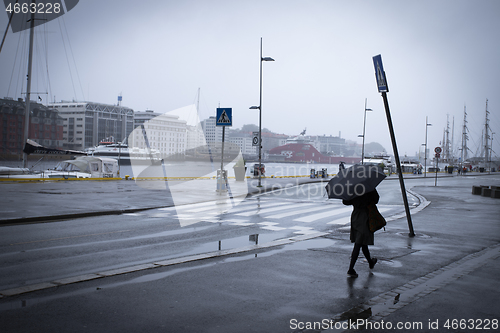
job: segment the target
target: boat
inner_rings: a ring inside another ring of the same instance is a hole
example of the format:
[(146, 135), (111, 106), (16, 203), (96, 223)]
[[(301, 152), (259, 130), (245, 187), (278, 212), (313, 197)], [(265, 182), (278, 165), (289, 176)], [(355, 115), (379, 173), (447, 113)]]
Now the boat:
[(8, 180), (57, 179), (99, 178), (117, 178), (119, 175), (118, 163), (116, 159), (87, 156), (82, 156), (71, 160), (67, 160), (59, 162), (54, 169), (50, 169), (43, 171), (32, 171), (27, 168), (18, 168), (0, 167), (0, 179), (3, 180), (10, 179)]
[(160, 152), (154, 149), (146, 149), (135, 147), (130, 148), (127, 144), (110, 141), (102, 141), (99, 145), (88, 150), (88, 155), (96, 157), (111, 158), (119, 161), (119, 165), (144, 164), (153, 165), (161, 164), (162, 158)]

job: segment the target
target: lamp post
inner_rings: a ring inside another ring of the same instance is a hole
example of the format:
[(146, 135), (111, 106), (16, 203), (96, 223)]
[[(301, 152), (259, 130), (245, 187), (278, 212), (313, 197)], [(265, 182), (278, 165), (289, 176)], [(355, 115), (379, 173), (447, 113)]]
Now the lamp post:
[(261, 136), (262, 132), (262, 62), (265, 61), (274, 61), (274, 59), (270, 57), (262, 57), (262, 39), (261, 37), (260, 50), (260, 101), (259, 106), (251, 106), (250, 109), (259, 109), (259, 167), (258, 172), (259, 178), (258, 183), (258, 187), (261, 187), (261, 176), (262, 154), (262, 140)]
[(362, 135), (358, 135), (358, 137), (362, 137), (363, 138), (362, 145), (362, 159), (361, 164), (364, 164), (364, 153), (365, 137), (366, 119), (366, 112), (369, 111), (373, 111), (372, 109), (368, 109), (367, 106), (367, 100), (365, 97), (364, 119), (363, 132), (363, 134)]
[(426, 169), (427, 151), (427, 136), (428, 126), (432, 126), (433, 125), (428, 123), (428, 118), (426, 115), (426, 126), (425, 143), (424, 162), (424, 178), (426, 178)]

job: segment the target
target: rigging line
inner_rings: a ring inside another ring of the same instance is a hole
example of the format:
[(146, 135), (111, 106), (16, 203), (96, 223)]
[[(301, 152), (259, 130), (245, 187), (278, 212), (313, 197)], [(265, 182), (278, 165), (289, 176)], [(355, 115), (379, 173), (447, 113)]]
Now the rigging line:
[[(19, 74), (18, 72), (16, 87), (15, 96), (19, 96), (18, 93), (18, 89), (20, 85), (21, 86), (21, 90), (20, 95), (22, 95), (24, 91), (24, 82), (23, 78), (25, 77), (23, 73), (27, 73), (27, 69), (28, 65), (27, 62), (29, 50), (28, 49), (28, 42), (29, 32), (25, 31), (23, 33), (22, 51), (20, 60), (21, 59), (19, 67)], [(21, 84), (19, 85), (19, 80), (21, 77)]]
[(44, 41), (45, 39), (45, 59), (46, 65), (47, 85), (47, 102), (48, 104), (51, 94), (52, 96), (52, 91), (50, 82), (49, 69), (49, 63), (48, 59), (49, 55), (48, 51), (49, 47), (49, 41), (48, 43), (49, 38), (48, 37), (49, 35), (47, 30), (47, 26), (45, 23), (44, 27), (45, 33), (44, 37), (45, 35)]
[[(37, 79), (37, 85), (39, 77), (42, 80), (43, 90), (38, 89), (39, 92), (48, 96), (48, 85), (51, 85), (48, 81), (48, 42), (47, 44), (48, 37), (47, 24), (43, 24), (43, 33), (39, 34), (39, 38), (37, 38), (37, 53), (39, 54), (37, 62), (39, 71)], [(45, 75), (44, 66), (46, 66), (47, 77)], [(43, 99), (42, 102), (43, 105)]]
[(73, 78), (69, 61), (67, 52), (66, 45), (64, 38), (63, 32), (60, 21), (62, 20), (57, 19), (59, 26), (63, 43), (64, 48), (67, 62), (68, 67), (71, 81), (73, 89), (74, 94), (74, 98), (77, 99), (76, 90), (74, 84)]
[(61, 16), (61, 17), (68, 41), (69, 47), (76, 73), (78, 81), (82, 95), (83, 100), (85, 100), (85, 95), (82, 86), (78, 70), (76, 62), (74, 57), (74, 53), (72, 50), (71, 41), (65, 22), (64, 16)]
[(11, 77), (9, 83), (7, 92), (7, 96), (9, 96), (11, 86), (13, 77), (14, 75), (16, 65), (18, 57), (19, 48), (21, 44), (21, 41), (22, 35), (20, 32), (18, 39), (17, 48), (16, 46), (16, 51), (14, 59), (14, 63), (12, 68)]
[[(13, 18), (14, 12), (15, 11), (12, 11), (10, 16), (9, 21), (7, 25), (7, 27), (4, 34), (0, 47), (0, 54), (3, 47), (4, 43), (5, 42), (9, 27), (10, 27)], [(14, 6), (17, 4), (19, 0), (16, 0)]]

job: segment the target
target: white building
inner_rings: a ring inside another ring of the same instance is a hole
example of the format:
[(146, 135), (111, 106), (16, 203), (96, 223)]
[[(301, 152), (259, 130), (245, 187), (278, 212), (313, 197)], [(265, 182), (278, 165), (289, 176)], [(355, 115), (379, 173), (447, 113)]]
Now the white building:
[(253, 146), (252, 143), (252, 137), (229, 137), (229, 142), (233, 143), (239, 146), (242, 154), (245, 155), (257, 155), (258, 153), (258, 146)]
[(206, 142), (204, 134), (200, 124), (196, 125), (198, 126), (193, 126), (187, 125), (187, 142), (186, 149), (191, 149), (200, 147), (206, 145)]
[(47, 107), (57, 110), (59, 114), (63, 119), (63, 139), (62, 143), (64, 148), (69, 149), (81, 150), (97, 146), (99, 142), (107, 138), (114, 137), (117, 141), (121, 141), (127, 137), (133, 130), (133, 125), (134, 111), (129, 108), (120, 106), (89, 102), (71, 102), (63, 101), (58, 103), (50, 103)]
[[(155, 114), (158, 116), (149, 117), (155, 113), (146, 111), (140, 114), (139, 121), (144, 120), (139, 126), (134, 129), (128, 140), (129, 147), (148, 148), (154, 149), (160, 152), (164, 156), (176, 154), (180, 154), (184, 155), (187, 148), (187, 126), (185, 120), (180, 120), (179, 116), (166, 114)], [(146, 120), (147, 116), (151, 119)]]
[[(207, 119), (201, 121), (201, 125), (205, 139), (207, 143), (216, 142), (222, 142), (222, 136), (223, 126), (216, 126), (216, 116), (212, 116)], [(228, 132), (230, 131), (225, 131), (225, 137), (224, 141), (227, 142), (228, 140)]]
[(135, 111), (134, 114), (134, 128), (138, 127), (139, 126), (152, 119), (161, 115), (161, 113), (157, 113), (152, 110), (147, 110), (145, 111)]

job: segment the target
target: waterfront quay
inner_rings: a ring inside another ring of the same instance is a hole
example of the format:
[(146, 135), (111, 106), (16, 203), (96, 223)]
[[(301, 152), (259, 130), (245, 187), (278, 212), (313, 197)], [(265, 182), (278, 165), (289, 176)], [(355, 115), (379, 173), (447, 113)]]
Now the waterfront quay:
[(500, 174), (439, 177), (435, 187), (435, 178), (408, 175), (405, 180), (416, 236), (410, 239), (397, 177), (388, 177), (377, 187), (381, 197), (378, 207), (388, 222), (387, 228), (376, 233), (371, 253), (380, 260), (372, 271), (361, 256), (356, 266), (359, 276), (355, 279), (346, 276), (352, 245), (349, 240), (349, 218), (352, 208), (324, 196), (325, 179), (312, 179), (307, 177), (262, 179), (263, 188), (258, 188), (254, 179), (246, 179), (247, 194), (232, 197), (215, 193), (215, 188), (188, 191), (182, 196), (172, 196), (174, 184), (165, 187), (145, 186), (132, 180), (70, 182), (2, 183), (2, 216), (0, 286), (0, 324), (3, 332), (95, 331), (214, 332), (307, 332), (355, 330), (364, 325), (368, 331), (429, 331), (430, 324), (442, 331), (468, 319), (467, 325), (498, 327), (498, 281), (500, 253), (499, 200), (472, 194), (472, 186), (500, 186)]

